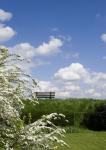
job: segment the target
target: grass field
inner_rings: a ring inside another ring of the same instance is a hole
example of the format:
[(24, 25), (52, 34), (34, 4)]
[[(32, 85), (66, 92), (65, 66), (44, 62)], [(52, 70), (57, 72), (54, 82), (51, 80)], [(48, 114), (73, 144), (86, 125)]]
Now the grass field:
[(67, 148), (69, 147), (59, 147), (58, 150), (106, 150), (106, 132), (98, 132), (89, 131), (85, 132), (79, 133), (66, 134), (65, 139), (65, 140), (69, 145), (71, 147)]
[[(65, 136), (64, 141), (70, 146), (68, 147), (60, 147), (56, 150), (106, 150), (106, 132), (95, 132), (87, 130), (83, 130), (79, 133), (67, 133)], [(4, 150), (5, 149), (0, 149), (0, 150)]]

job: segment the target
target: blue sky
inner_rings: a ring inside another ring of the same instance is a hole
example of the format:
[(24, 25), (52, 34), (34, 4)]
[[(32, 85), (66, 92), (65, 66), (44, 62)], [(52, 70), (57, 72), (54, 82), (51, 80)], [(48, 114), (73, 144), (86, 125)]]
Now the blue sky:
[[(1, 0), (0, 3), (1, 14), (2, 16), (0, 20), (0, 35), (0, 44), (8, 47), (11, 52), (17, 53), (31, 60), (31, 65), (27, 64), (23, 65), (23, 69), (25, 69), (38, 79), (42, 87), (43, 83), (42, 91), (48, 89), (56, 91), (57, 90), (58, 92), (61, 86), (61, 91), (60, 95), (65, 95), (67, 97), (88, 97), (105, 98), (106, 96), (106, 44), (106, 0), (52, 0), (54, 1), (46, 0), (24, 0), (20, 1), (12, 0)], [(8, 32), (5, 32), (6, 30), (8, 28)], [(98, 82), (98, 88), (96, 87)], [(86, 93), (84, 90), (86, 87)], [(79, 71), (82, 69), (82, 72)], [(103, 91), (103, 93), (100, 92)]]

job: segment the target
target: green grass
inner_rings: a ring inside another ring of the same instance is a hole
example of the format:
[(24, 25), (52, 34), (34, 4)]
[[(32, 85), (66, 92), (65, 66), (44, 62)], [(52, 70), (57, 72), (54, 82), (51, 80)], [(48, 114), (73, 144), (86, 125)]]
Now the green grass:
[(106, 150), (106, 132), (100, 132), (86, 131), (87, 132), (75, 133), (69, 134), (67, 133), (64, 140), (68, 143), (70, 147), (69, 148), (67, 147), (59, 147), (58, 150)]
[[(106, 150), (106, 132), (95, 132), (87, 130), (79, 130), (79, 133), (67, 133), (65, 136), (64, 141), (70, 146), (68, 147), (62, 147), (58, 146), (60, 147), (56, 150)], [(0, 149), (0, 150), (4, 150), (2, 149)]]

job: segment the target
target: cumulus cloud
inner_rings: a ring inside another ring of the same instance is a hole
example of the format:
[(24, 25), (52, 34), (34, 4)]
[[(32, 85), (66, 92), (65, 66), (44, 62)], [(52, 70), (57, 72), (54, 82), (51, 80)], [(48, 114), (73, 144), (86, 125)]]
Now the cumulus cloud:
[(1, 43), (11, 39), (16, 33), (11, 27), (4, 25), (6, 24), (1, 23), (2, 22), (4, 22), (10, 20), (12, 17), (12, 13), (4, 11), (5, 10), (0, 9), (0, 42)]
[(58, 72), (54, 74), (54, 77), (57, 79), (64, 81), (71, 81), (80, 80), (82, 76), (83, 76), (87, 73), (84, 67), (82, 67), (84, 66), (79, 63), (73, 63), (69, 66), (64, 68), (62, 68), (57, 71)]
[(44, 91), (42, 92), (53, 91), (58, 91), (58, 87), (55, 86), (52, 82), (48, 81), (39, 81), (38, 83), (39, 87), (38, 91)]
[(57, 38), (56, 38), (52, 36), (50, 39), (51, 40), (47, 43), (44, 42), (43, 44), (36, 48), (36, 53), (35, 51), (36, 55), (46, 55), (53, 54), (59, 52), (60, 49), (59, 48), (63, 46), (63, 41), (61, 39)]
[(85, 91), (86, 95), (90, 95), (90, 97), (94, 97), (99, 98), (101, 97), (101, 93), (96, 92), (96, 90), (94, 89), (89, 89)]
[(70, 82), (69, 84), (67, 83), (64, 84), (64, 89), (65, 91), (69, 91), (69, 90), (74, 92), (75, 91), (79, 91), (80, 90), (80, 86), (76, 84), (74, 84)]
[(1, 9), (0, 10), (0, 21), (2, 22), (10, 20), (12, 17), (12, 13), (5, 11)]
[(56, 97), (63, 98), (69, 98), (71, 97), (80, 98), (78, 97), (83, 98), (87, 97), (94, 98), (106, 98), (106, 73), (100, 72), (91, 71), (87, 68), (85, 68), (82, 64), (78, 63), (73, 63), (68, 66), (69, 67), (60, 68), (54, 75), (54, 80), (52, 81), (41, 81), (39, 85), (40, 85), (41, 89), (41, 91), (48, 91), (49, 88), (49, 91), (55, 91), (56, 93)]
[(56, 92), (55, 95), (56, 93), (56, 97), (63, 98), (69, 97), (70, 95), (70, 93), (66, 91), (61, 91), (58, 86), (58, 84), (57, 86), (54, 82), (48, 81), (39, 81), (38, 84), (38, 89), (35, 90), (37, 91), (44, 92), (48, 92), (46, 91), (51, 92)]
[(12, 28), (8, 26), (0, 25), (0, 43), (11, 39), (16, 33)]
[(36, 90), (39, 91), (45, 92), (49, 91), (50, 93), (50, 91), (55, 92), (56, 96), (56, 98), (65, 98), (74, 97), (78, 97), (76, 95), (76, 91), (79, 92), (80, 91), (80, 87), (76, 85), (70, 85), (72, 84), (68, 85), (66, 84), (62, 85), (58, 83), (58, 84), (54, 81), (40, 81), (38, 82), (39, 88)]
[(106, 43), (106, 33), (105, 33), (103, 34), (102, 34), (100, 38), (101, 38), (102, 41)]
[(29, 43), (21, 43), (19, 44), (18, 44), (12, 47), (9, 47), (9, 50), (13, 53), (17, 54), (24, 58), (30, 58), (34, 57), (35, 53), (35, 48)]
[(40, 58), (38, 59), (39, 56), (44, 56), (51, 55), (55, 53), (58, 53), (60, 51), (60, 47), (63, 45), (63, 41), (61, 39), (53, 37), (51, 37), (49, 41), (46, 44), (45, 42), (37, 47), (32, 46), (30, 43), (20, 43), (12, 47), (10, 47), (8, 48), (11, 53), (14, 53), (19, 55), (23, 58), (28, 59), (26, 60), (30, 60), (30, 63), (28, 64), (25, 63), (25, 66), (24, 64), (22, 65), (23, 64), (20, 65), (22, 69), (23, 69), (29, 72), (32, 68), (35, 68), (39, 66), (45, 65), (49, 65), (50, 63), (51, 62), (41, 60)]
[(13, 52), (20, 55), (25, 58), (31, 58), (35, 56), (44, 56), (52, 54), (57, 53), (60, 51), (60, 47), (62, 47), (63, 43), (61, 39), (53, 37), (51, 38), (50, 39), (48, 43), (45, 43), (45, 42), (37, 47), (32, 46), (30, 43), (21, 43), (9, 48), (11, 52)]

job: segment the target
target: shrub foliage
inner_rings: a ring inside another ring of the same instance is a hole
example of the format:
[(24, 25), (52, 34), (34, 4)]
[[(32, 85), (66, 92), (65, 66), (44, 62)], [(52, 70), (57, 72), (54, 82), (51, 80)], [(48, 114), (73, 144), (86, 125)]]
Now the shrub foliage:
[[(52, 100), (48, 100), (44, 99), (46, 100), (39, 100), (39, 105), (36, 106), (36, 108), (29, 103), (30, 102), (25, 102), (25, 109), (23, 110), (22, 117), (26, 118), (25, 119), (26, 125), (29, 121), (29, 113), (31, 113), (31, 122), (33, 122), (40, 118), (43, 114), (47, 115), (48, 114), (53, 113), (55, 112), (64, 114), (66, 116), (66, 120), (68, 120), (68, 122), (63, 120), (64, 119), (59, 119), (54, 122), (56, 125), (63, 126), (67, 126), (84, 127), (89, 128), (88, 122), (89, 123), (91, 122), (91, 124), (92, 128), (89, 129), (94, 129), (92, 125), (96, 123), (93, 123), (90, 120), (91, 113), (93, 115), (95, 115), (95, 118), (93, 118), (93, 122), (97, 116), (104, 114), (104, 117), (102, 117), (102, 122), (104, 125), (105, 127), (105, 121), (103, 121), (106, 116), (106, 114), (104, 113), (103, 113), (105, 105), (106, 105), (106, 100), (102, 100), (86, 99), (70, 99), (62, 100), (56, 99)], [(102, 128), (100, 129), (104, 130), (102, 125)], [(98, 110), (99, 106), (101, 109)], [(98, 122), (99, 124), (99, 121)]]

